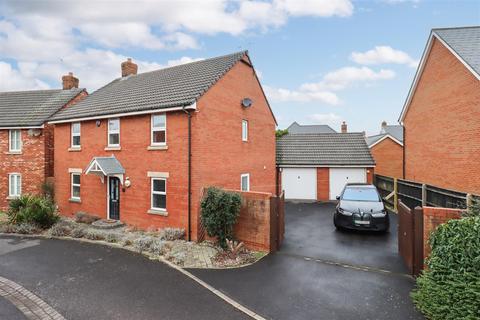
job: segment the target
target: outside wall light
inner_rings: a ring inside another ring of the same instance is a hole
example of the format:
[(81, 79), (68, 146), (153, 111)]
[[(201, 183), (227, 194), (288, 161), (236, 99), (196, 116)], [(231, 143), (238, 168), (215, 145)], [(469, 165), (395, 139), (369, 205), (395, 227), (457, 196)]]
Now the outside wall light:
[(128, 176), (127, 178), (126, 176), (124, 184), (126, 188), (129, 188), (131, 186), (131, 182)]

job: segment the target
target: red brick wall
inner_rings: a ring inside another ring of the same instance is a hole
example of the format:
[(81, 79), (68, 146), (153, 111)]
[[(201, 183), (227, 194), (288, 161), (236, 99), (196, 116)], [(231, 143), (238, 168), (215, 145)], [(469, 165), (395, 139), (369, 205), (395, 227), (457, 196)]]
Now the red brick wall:
[(404, 121), (405, 129), (405, 151), (406, 179), (469, 193), (480, 194), (480, 167), (477, 162), (480, 155), (480, 101), (480, 81), (446, 48), (439, 41), (435, 40)]
[(320, 201), (329, 201), (329, 168), (317, 168), (317, 200)]
[(0, 210), (6, 210), (8, 207), (8, 177), (9, 173), (21, 173), (22, 193), (38, 193), (41, 189), (41, 184), (44, 180), (45, 176), (45, 136), (43, 130), (39, 129), (42, 132), (40, 136), (28, 136), (28, 129), (22, 129), (21, 136), (23, 145), (21, 154), (9, 154), (9, 130), (0, 130)]
[(366, 168), (367, 172), (366, 171), (367, 177), (367, 183), (371, 184), (373, 183), (373, 179), (375, 172), (375, 168)]
[[(55, 130), (55, 170), (56, 194), (61, 212), (66, 215), (71, 215), (78, 211), (85, 211), (106, 218), (106, 184), (102, 184), (99, 177), (91, 175), (81, 175), (81, 203), (70, 202), (70, 176), (67, 168), (80, 168), (85, 170), (93, 156), (107, 156), (114, 154), (124, 167), (132, 185), (120, 194), (120, 216), (122, 221), (144, 228), (151, 226), (162, 227), (170, 226), (187, 228), (188, 210), (188, 174), (187, 157), (188, 145), (187, 116), (184, 112), (167, 113), (167, 140), (168, 150), (146, 151), (150, 141), (150, 115), (126, 117), (121, 118), (121, 151), (104, 151), (107, 144), (107, 121), (102, 119), (100, 127), (96, 127), (95, 121), (81, 122), (81, 138), (82, 150), (78, 152), (69, 152), (70, 140), (70, 124), (57, 124)], [(240, 189), (240, 174), (250, 172), (250, 190), (275, 193), (275, 122), (251, 67), (243, 63), (237, 63), (234, 67), (197, 101), (197, 111), (192, 113), (192, 239), (197, 240), (199, 215), (198, 211), (202, 188), (212, 185), (233, 189)], [(150, 208), (150, 179), (147, 175), (147, 171), (168, 172), (167, 189), (167, 217), (146, 213)], [(242, 142), (241, 131), (241, 119), (249, 120), (249, 133), (248, 142)], [(247, 109), (241, 108), (240, 103), (245, 96), (253, 99), (253, 105)]]
[(439, 225), (448, 221), (452, 219), (460, 219), (462, 211), (457, 209), (442, 208), (428, 207), (423, 207), (424, 229), (423, 235), (424, 239), (424, 260), (429, 254), (431, 249), (429, 243), (428, 245), (428, 240), (432, 231), (436, 230)]
[(234, 229), (234, 236), (240, 241), (244, 242), (245, 246), (253, 250), (270, 251), (270, 200), (271, 194), (269, 193), (251, 192), (241, 192), (242, 200), (242, 204), (239, 217)]
[[(251, 67), (240, 61), (197, 102), (198, 111), (194, 114), (192, 121), (192, 208), (198, 208), (201, 195), (202, 188), (214, 185), (236, 190), (240, 189), (240, 174), (245, 173), (250, 173), (250, 191), (274, 193), (276, 189), (275, 128), (275, 121), (265, 99)], [(248, 120), (248, 142), (243, 142), (241, 137), (242, 127), (242, 119)], [(241, 100), (246, 97), (253, 99), (253, 105), (249, 108), (241, 108)], [(191, 235), (196, 238), (197, 229), (194, 222)], [(194, 210), (192, 218), (197, 222), (199, 217)]]
[(401, 178), (403, 177), (403, 147), (388, 137), (379, 143), (373, 146), (370, 150), (375, 160), (376, 164), (375, 170), (377, 174), (386, 176), (390, 177)]

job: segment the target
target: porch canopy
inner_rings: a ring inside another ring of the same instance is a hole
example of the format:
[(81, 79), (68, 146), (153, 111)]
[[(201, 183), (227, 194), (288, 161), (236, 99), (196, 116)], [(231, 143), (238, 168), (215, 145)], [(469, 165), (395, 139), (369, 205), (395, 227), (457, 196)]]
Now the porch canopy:
[(123, 180), (124, 173), (125, 175), (125, 170), (119, 161), (113, 155), (109, 157), (95, 157), (92, 159), (85, 172), (85, 174), (94, 174), (100, 176), (103, 184), (104, 180), (104, 177), (109, 176), (118, 177), (123, 185), (124, 178)]

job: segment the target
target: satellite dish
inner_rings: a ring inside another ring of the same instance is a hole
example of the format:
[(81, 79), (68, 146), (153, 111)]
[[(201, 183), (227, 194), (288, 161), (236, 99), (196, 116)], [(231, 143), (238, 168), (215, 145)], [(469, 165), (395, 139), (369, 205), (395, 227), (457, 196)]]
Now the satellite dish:
[(246, 108), (250, 107), (252, 104), (253, 103), (252, 99), (248, 98), (244, 98), (241, 103), (242, 103), (242, 106)]

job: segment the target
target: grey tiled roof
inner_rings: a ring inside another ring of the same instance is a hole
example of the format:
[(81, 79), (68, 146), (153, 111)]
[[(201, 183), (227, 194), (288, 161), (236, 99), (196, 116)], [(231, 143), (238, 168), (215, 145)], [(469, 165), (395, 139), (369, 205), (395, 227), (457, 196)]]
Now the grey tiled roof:
[(366, 137), (366, 141), (368, 146), (370, 146), (375, 143), (386, 135), (387, 134), (379, 134), (375, 135)]
[(119, 161), (113, 156), (110, 157), (96, 157), (91, 160), (93, 161), (91, 162), (96, 161), (106, 175), (120, 174), (124, 174), (125, 170)]
[(444, 41), (478, 74), (480, 74), (480, 26), (475, 26), (473, 27), (445, 28), (439, 29), (433, 29), (432, 31)]
[(94, 92), (81, 102), (56, 114), (51, 120), (62, 120), (113, 114), (134, 112), (190, 105), (205, 92), (240, 60), (247, 52), (243, 51), (236, 53), (149, 72), (117, 79)]
[(326, 166), (331, 165), (357, 165), (374, 166), (375, 162), (366, 143), (363, 133), (321, 133), (317, 134), (287, 134), (277, 140), (277, 152), (276, 150), (277, 165), (311, 165), (313, 166), (322, 165)]
[(336, 131), (329, 126), (327, 125), (301, 125), (296, 122), (293, 122), (287, 129), (289, 134), (293, 134), (314, 133), (335, 133)]
[(388, 125), (383, 128), (382, 127), (381, 133), (384, 134), (389, 134), (395, 138), (396, 139), (403, 143), (403, 126), (399, 125)]
[(64, 90), (60, 89), (52, 90), (16, 91), (14, 92), (0, 92), (0, 127), (19, 127), (40, 126), (51, 116), (76, 96), (85, 89), (74, 88), (76, 89)]

